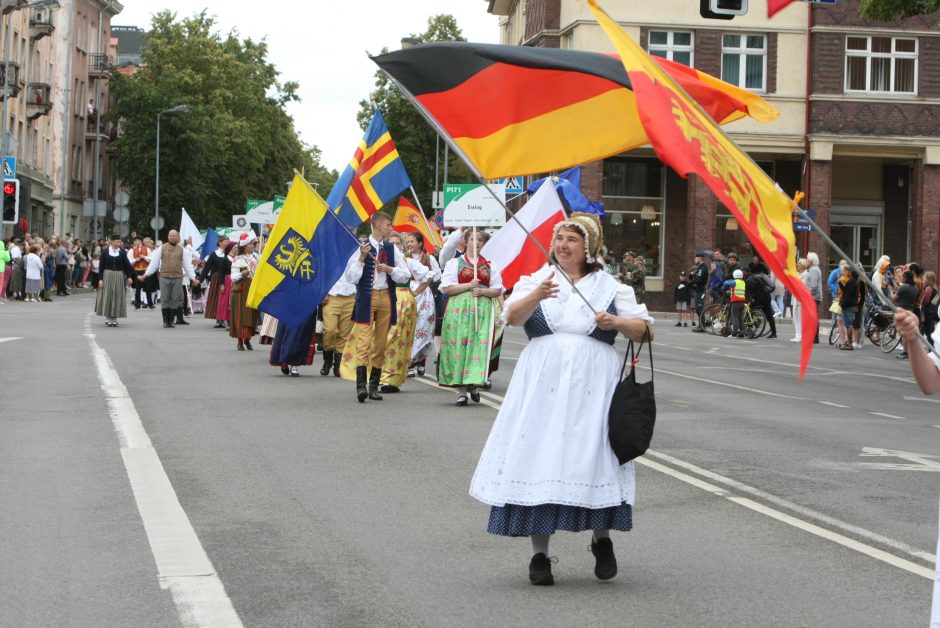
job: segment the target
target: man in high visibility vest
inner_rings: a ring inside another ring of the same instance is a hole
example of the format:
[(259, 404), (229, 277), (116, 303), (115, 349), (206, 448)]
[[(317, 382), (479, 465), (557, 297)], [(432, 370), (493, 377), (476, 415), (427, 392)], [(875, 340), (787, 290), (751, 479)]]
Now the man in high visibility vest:
[(744, 337), (743, 326), (743, 316), (746, 300), (746, 286), (743, 276), (743, 271), (739, 269), (733, 271), (732, 279), (727, 280), (723, 284), (726, 290), (730, 290), (731, 298), (731, 305), (730, 305), (732, 333), (733, 337)]

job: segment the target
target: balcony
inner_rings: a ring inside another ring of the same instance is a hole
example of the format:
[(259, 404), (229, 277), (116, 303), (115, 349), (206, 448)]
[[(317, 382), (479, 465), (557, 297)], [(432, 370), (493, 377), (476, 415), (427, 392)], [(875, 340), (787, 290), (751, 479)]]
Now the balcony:
[(31, 40), (36, 41), (51, 34), (54, 30), (51, 7), (31, 8), (29, 23)]
[(28, 4), (29, 0), (0, 0), (0, 13), (6, 15), (18, 8), (24, 6)]
[(32, 121), (39, 117), (48, 114), (52, 107), (51, 96), (51, 85), (44, 83), (29, 83), (27, 91), (28, 97), (26, 104), (26, 110), (27, 118)]
[(5, 94), (0, 91), (0, 100), (4, 100), (7, 96), (16, 97), (25, 86), (20, 64), (15, 62), (8, 62), (6, 63), (0, 62), (0, 80), (4, 79), (2, 71), (6, 72), (7, 89), (8, 93)]
[(88, 55), (88, 69), (89, 77), (94, 78), (108, 78), (110, 75), (110, 69), (111, 65), (107, 53), (92, 53)]
[(117, 131), (115, 125), (102, 119), (99, 127), (95, 116), (98, 114), (88, 114), (87, 123), (85, 127), (85, 140), (88, 142), (93, 142), (97, 139), (106, 143), (111, 141), (117, 139)]

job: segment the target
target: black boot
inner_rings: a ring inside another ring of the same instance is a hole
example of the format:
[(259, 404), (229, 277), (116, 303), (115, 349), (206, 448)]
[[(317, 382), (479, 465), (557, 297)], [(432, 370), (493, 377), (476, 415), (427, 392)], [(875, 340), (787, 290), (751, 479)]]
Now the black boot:
[(162, 312), (164, 320), (164, 328), (171, 328), (175, 327), (173, 322), (174, 314), (172, 310), (166, 309), (162, 309)]
[(329, 374), (331, 369), (333, 365), (334, 357), (334, 351), (324, 351), (323, 354), (324, 362), (322, 367), (320, 371), (321, 376), (325, 376)]
[(184, 320), (184, 310), (182, 307), (176, 309), (176, 325), (189, 325), (189, 323)]
[(333, 374), (336, 378), (340, 376), (340, 371), (342, 356), (343, 355), (341, 351), (334, 351), (332, 368), (333, 366)]
[(359, 402), (363, 403), (369, 395), (367, 388), (367, 367), (363, 366), (356, 366), (356, 379), (357, 397)]
[(368, 398), (371, 400), (381, 400), (384, 398), (378, 392), (382, 371), (380, 368), (373, 368), (369, 378), (369, 385)]

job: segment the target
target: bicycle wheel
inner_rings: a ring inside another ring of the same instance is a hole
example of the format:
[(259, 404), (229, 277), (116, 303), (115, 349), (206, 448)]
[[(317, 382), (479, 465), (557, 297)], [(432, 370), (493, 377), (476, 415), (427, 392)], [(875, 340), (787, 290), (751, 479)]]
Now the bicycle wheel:
[(721, 304), (711, 304), (704, 309), (700, 318), (700, 323), (703, 329), (707, 330), (713, 334), (717, 333), (714, 328), (715, 322), (720, 318), (721, 310)]
[(751, 321), (753, 328), (753, 337), (758, 338), (762, 337), (767, 333), (769, 333), (769, 325), (768, 327), (765, 313), (760, 309), (751, 309)]
[(834, 345), (840, 341), (840, 333), (839, 328), (837, 323), (833, 322), (832, 321), (828, 339), (829, 345)]
[(900, 342), (900, 335), (897, 331), (893, 323), (892, 323), (882, 333), (882, 339), (881, 348), (883, 352), (888, 353), (892, 352), (897, 347)]
[(875, 345), (880, 346), (882, 341), (882, 331), (873, 317), (870, 317), (866, 325), (865, 332), (865, 336)]

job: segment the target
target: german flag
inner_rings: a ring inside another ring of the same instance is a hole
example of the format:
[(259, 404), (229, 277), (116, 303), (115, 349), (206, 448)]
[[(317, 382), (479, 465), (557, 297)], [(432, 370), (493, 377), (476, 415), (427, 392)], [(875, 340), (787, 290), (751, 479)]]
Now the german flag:
[[(621, 153), (650, 142), (638, 117), (632, 85), (619, 56), (584, 51), (456, 42), (425, 44), (373, 57), (374, 61), (412, 95), (419, 105), (444, 129), (487, 179), (554, 171)], [(775, 118), (778, 112), (759, 96), (682, 65), (664, 60), (660, 65), (684, 87), (714, 119), (724, 124), (748, 115), (762, 121)]]

